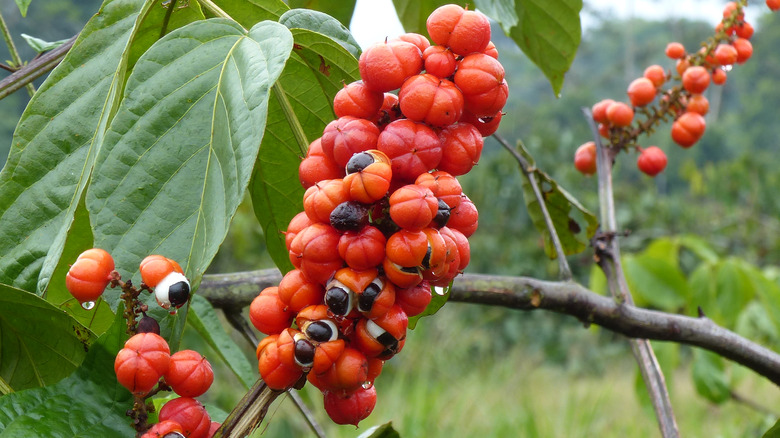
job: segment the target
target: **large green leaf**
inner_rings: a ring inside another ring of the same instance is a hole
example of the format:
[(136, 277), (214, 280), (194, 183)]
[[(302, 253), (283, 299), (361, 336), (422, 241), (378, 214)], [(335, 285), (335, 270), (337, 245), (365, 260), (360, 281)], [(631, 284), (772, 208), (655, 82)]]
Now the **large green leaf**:
[[(256, 24), (264, 20), (277, 21), (281, 15), (290, 8), (281, 0), (214, 0), (214, 3), (232, 18), (246, 28), (250, 28)], [(214, 17), (209, 11), (205, 11), (208, 17)]]
[(75, 437), (98, 438), (135, 435), (130, 425), (130, 419), (124, 413), (132, 407), (133, 398), (129, 391), (119, 385), (114, 374), (113, 365), (115, 356), (127, 338), (124, 318), (119, 314), (110, 329), (91, 346), (81, 366), (71, 375), (52, 386), (30, 389), (0, 397), (0, 438), (28, 437), (67, 438)]
[(307, 29), (327, 36), (340, 44), (356, 58), (360, 56), (361, 48), (350, 32), (348, 28), (333, 17), (321, 12), (307, 9), (292, 9), (281, 16), (279, 20), (280, 23), (291, 29)]
[(342, 0), (338, 1), (326, 0), (289, 0), (289, 4), (291, 8), (305, 8), (323, 12), (336, 19), (345, 27), (349, 27), (355, 7), (356, 0)]
[(622, 261), (629, 286), (635, 297), (638, 306), (643, 306), (648, 304), (660, 309), (673, 312), (683, 307), (689, 294), (687, 280), (676, 264), (668, 258), (655, 257), (649, 254), (643, 254), (638, 256), (625, 256)]
[(191, 302), (191, 310), (188, 314), (189, 325), (195, 329), (220, 357), (223, 361), (235, 374), (247, 390), (257, 381), (257, 372), (242, 351), (224, 329), (217, 315), (215, 310), (205, 298), (195, 295)]
[(564, 189), (551, 177), (536, 167), (533, 158), (522, 143), (518, 141), (518, 150), (523, 155), (534, 170), (530, 176), (524, 174), (523, 185), (523, 194), (529, 215), (538, 231), (544, 236), (545, 252), (551, 259), (558, 256), (552, 242), (551, 234), (547, 227), (541, 207), (529, 179), (534, 177), (540, 190), (545, 204), (561, 242), (565, 255), (577, 254), (585, 250), (598, 227), (598, 219), (581, 204), (577, 199)]
[(34, 294), (8, 286), (0, 284), (0, 376), (14, 391), (41, 386), (50, 385), (64, 378), (78, 367), (84, 358), (88, 345), (93, 341), (93, 337), (88, 329), (76, 321), (70, 316)]
[[(95, 231), (95, 244), (110, 251), (123, 275), (149, 254), (160, 253), (178, 261), (195, 286), (222, 242), (248, 183), (263, 135), (267, 114), (270, 88), (281, 72), (292, 48), (292, 39), (288, 29), (274, 22), (261, 22), (248, 32), (231, 20), (211, 19), (193, 23), (169, 33), (142, 55), (127, 83), (125, 98), (112, 123), (95, 167), (95, 177), (86, 198)], [(115, 308), (118, 295), (107, 295), (110, 304)]]
[(515, 0), (475, 0), (476, 7), (487, 16), (497, 21), (506, 34), (509, 34), (512, 28), (518, 24), (518, 18), (516, 10)]
[(18, 124), (7, 163), (0, 175), (0, 281), (32, 292), (43, 293), (58, 263), (75, 210), (89, 179), (95, 158), (103, 140), (104, 132), (121, 98), (123, 85), (128, 71), (128, 58), (131, 50), (144, 50), (152, 41), (135, 42), (139, 29), (162, 17), (150, 12), (160, 0), (106, 0), (98, 14), (89, 21), (65, 58), (50, 75), (29, 103)]
[(427, 36), (426, 21), (431, 12), (438, 7), (453, 2), (444, 0), (392, 0), (400, 21), (406, 31), (418, 33)]
[(254, 211), (264, 231), (268, 251), (277, 266), (283, 273), (292, 269), (281, 231), (285, 230), (293, 216), (302, 210), (303, 189), (298, 181), (298, 167), (307, 150), (310, 142), (320, 137), (325, 126), (335, 118), (332, 107), (333, 97), (343, 85), (359, 78), (357, 60), (334, 40), (322, 34), (304, 29), (291, 29), (295, 43), (295, 48), (279, 80), (273, 89), (266, 132), (254, 171), (250, 188)]
[(358, 438), (400, 438), (400, 434), (392, 427), (392, 421), (384, 424), (371, 427), (364, 432), (359, 435)]
[(571, 66), (581, 39), (580, 11), (582, 7), (582, 0), (515, 0), (515, 8), (518, 24), (510, 29), (507, 33), (523, 51), (543, 72), (550, 82), (555, 94), (559, 95), (564, 79), (564, 75)]
[(762, 435), (762, 438), (780, 438), (780, 418), (773, 426)]
[(694, 385), (699, 394), (714, 403), (722, 403), (726, 401), (730, 398), (730, 387), (728, 375), (726, 373), (724, 359), (720, 356), (714, 353), (708, 351), (695, 349), (692, 370)]
[(93, 236), (89, 221), (89, 217), (82, 195), (82, 200), (78, 205), (67, 238), (60, 261), (54, 272), (45, 292), (44, 297), (48, 302), (70, 314), (94, 333), (100, 336), (112, 323), (114, 316), (107, 303), (102, 299), (98, 299), (91, 310), (85, 310), (80, 304), (66, 289), (65, 278), (71, 264), (76, 260), (80, 253), (93, 246)]

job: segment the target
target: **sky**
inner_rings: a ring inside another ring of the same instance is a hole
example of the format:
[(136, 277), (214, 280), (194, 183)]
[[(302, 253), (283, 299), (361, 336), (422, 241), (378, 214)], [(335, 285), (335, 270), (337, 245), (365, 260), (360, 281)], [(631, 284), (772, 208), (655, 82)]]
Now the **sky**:
[[(614, 14), (616, 18), (625, 18), (635, 16), (649, 19), (682, 18), (701, 19), (714, 25), (718, 23), (722, 17), (720, 13), (725, 2), (724, 0), (585, 0), (585, 6), (600, 15)], [(396, 14), (391, 0), (357, 0), (351, 27), (353, 35), (363, 48), (375, 42), (381, 41), (388, 37), (394, 37), (404, 32)], [(765, 12), (766, 8), (761, 1), (755, 0), (747, 10), (747, 20), (755, 25), (757, 13)], [(585, 31), (596, 22), (586, 13), (583, 17), (583, 27)]]

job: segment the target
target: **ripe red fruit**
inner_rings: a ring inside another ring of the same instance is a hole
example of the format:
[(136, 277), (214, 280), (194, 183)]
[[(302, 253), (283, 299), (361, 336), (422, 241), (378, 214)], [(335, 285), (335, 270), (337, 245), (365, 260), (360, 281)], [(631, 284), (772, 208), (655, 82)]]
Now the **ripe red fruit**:
[(208, 413), (203, 405), (195, 399), (188, 397), (179, 397), (165, 403), (160, 410), (159, 415), (160, 421), (173, 421), (181, 425), (185, 436), (189, 438), (206, 438), (211, 426), (211, 421)]
[(455, 176), (464, 175), (470, 171), (479, 161), (484, 144), (484, 141), (481, 134), (474, 126), (467, 123), (460, 123), (450, 126), (442, 130), (439, 135), (441, 142), (443, 152), (442, 157), (437, 167), (441, 171), (447, 172)]
[(92, 248), (81, 253), (71, 267), (66, 275), (66, 287), (73, 297), (77, 299), (80, 303), (92, 302), (100, 297), (110, 281), (110, 276), (115, 267), (113, 259), (107, 251), (97, 248)]
[(477, 128), (480, 133), (484, 138), (494, 134), (497, 130), (500, 124), (501, 119), (503, 115), (502, 111), (497, 112), (493, 117), (478, 117), (465, 109), (459, 122), (461, 122), (470, 124)]
[(753, 36), (754, 32), (754, 28), (750, 23), (746, 22), (742, 22), (735, 25), (736, 35), (741, 38), (749, 39)]
[(714, 55), (716, 60), (719, 65), (732, 65), (737, 61), (738, 57), (737, 49), (733, 46), (729, 44), (719, 44), (714, 51)]
[(598, 102), (592, 106), (592, 112), (593, 118), (596, 122), (604, 124), (608, 123), (607, 112), (607, 108), (616, 101), (609, 99), (605, 99)]
[(391, 93), (384, 93), (384, 98), (383, 103), (379, 111), (371, 120), (382, 130), (389, 123), (402, 117), (397, 96)]
[(291, 262), (302, 271), (307, 278), (320, 284), (325, 285), (333, 272), (343, 266), (343, 260), (339, 257), (337, 249), (340, 233), (329, 224), (315, 223), (298, 233), (291, 243), (289, 252)]
[(323, 286), (306, 278), (299, 269), (295, 269), (285, 274), (278, 286), (278, 295), (280, 300), (293, 312), (297, 312), (308, 306), (321, 303), (325, 292)]
[(597, 152), (595, 143), (591, 141), (583, 144), (576, 150), (574, 158), (574, 165), (577, 170), (586, 175), (592, 175), (596, 173), (597, 169)]
[[(723, 18), (726, 19), (730, 18), (740, 9), (738, 3), (734, 1), (730, 1), (724, 6), (723, 13)], [(737, 21), (744, 21), (744, 13), (740, 11), (737, 17)]]
[(302, 377), (303, 373), (301, 368), (284, 365), (280, 360), (277, 342), (279, 335), (266, 337), (258, 346), (258, 369), (261, 376), (268, 387), (274, 390), (284, 390), (294, 385)]
[(690, 61), (687, 59), (681, 59), (677, 61), (676, 66), (675, 68), (679, 75), (683, 75), (686, 70), (690, 67)]
[(632, 105), (637, 106), (644, 106), (655, 100), (656, 88), (652, 81), (644, 76), (636, 79), (630, 83), (627, 92)]
[(324, 130), (321, 139), (321, 145), (324, 155), (332, 160), (339, 166), (343, 168), (354, 153), (360, 152), (372, 149), (376, 149), (377, 139), (379, 135), (379, 128), (369, 120), (361, 119), (350, 116), (344, 116), (329, 123)]
[(446, 79), (442, 79), (432, 74), (419, 74), (411, 77), (404, 82), (399, 93), (399, 99), (401, 111), (408, 119), (438, 127), (442, 127), (452, 124), (459, 120), (463, 112), (464, 102), (463, 94), (454, 83)]
[(370, 119), (374, 117), (381, 107), (384, 100), (384, 93), (372, 90), (359, 80), (349, 84), (345, 84), (343, 88), (339, 90), (334, 98), (333, 107), (337, 118), (345, 116), (352, 116), (357, 118)]
[(702, 116), (706, 115), (709, 109), (709, 103), (707, 98), (703, 95), (699, 94), (696, 94), (691, 96), (688, 100), (686, 107), (687, 111), (695, 112), (701, 114)]
[(666, 56), (672, 59), (682, 59), (686, 54), (685, 48), (681, 43), (677, 42), (670, 42), (667, 46), (665, 50)]
[(349, 195), (341, 179), (333, 179), (319, 182), (306, 190), (303, 197), (303, 202), (304, 210), (309, 217), (314, 222), (329, 223), (332, 211), (340, 204), (349, 200)]
[(365, 355), (360, 351), (354, 348), (346, 347), (330, 368), (321, 373), (309, 373), (309, 377), (315, 377), (320, 385), (316, 385), (322, 389), (329, 391), (343, 391), (350, 392), (359, 389), (363, 383), (367, 381), (368, 373), (368, 362)]
[(774, 11), (780, 10), (780, 0), (766, 0), (766, 4), (768, 8)]
[(662, 66), (656, 64), (647, 67), (642, 75), (646, 78), (649, 79), (656, 88), (661, 87), (666, 81), (666, 72)]
[(371, 358), (376, 357), (385, 361), (401, 351), (405, 342), (408, 325), (408, 317), (399, 305), (394, 305), (383, 315), (372, 320), (362, 319), (357, 323), (354, 339), (357, 346), (366, 356)]
[(673, 124), (671, 130), (672, 139), (678, 144), (683, 147), (689, 147), (696, 143), (701, 137), (705, 131), (706, 125), (704, 117), (697, 113), (688, 111), (681, 115)]
[(115, 359), (114, 367), (118, 382), (135, 395), (144, 395), (153, 389), (161, 377), (168, 371), (170, 362), (170, 349), (165, 339), (153, 333), (140, 333), (133, 336), (124, 344), (124, 348), (119, 351)]
[(204, 356), (197, 352), (192, 350), (181, 350), (171, 356), (170, 365), (166, 374), (164, 375), (165, 381), (173, 390), (177, 394), (184, 397), (197, 397), (205, 393), (211, 385), (214, 377), (211, 365)]
[(299, 179), (304, 189), (307, 189), (319, 181), (342, 178), (344, 175), (344, 168), (338, 165), (331, 159), (326, 156), (322, 150), (321, 140), (319, 137), (310, 144), (306, 158), (304, 158), (299, 166)]
[(285, 241), (287, 249), (289, 250), (292, 242), (295, 237), (297, 233), (301, 231), (314, 223), (306, 214), (305, 211), (301, 211), (293, 217), (288, 225), (287, 229), (284, 234), (285, 234)]
[(249, 315), (250, 320), (257, 330), (267, 335), (277, 334), (290, 326), (294, 317), (294, 313), (280, 300), (278, 293), (278, 287), (269, 287), (261, 291), (259, 295), (251, 302)]
[(398, 40), (410, 43), (416, 46), (423, 52), (430, 46), (429, 40), (424, 36), (417, 33), (410, 32), (401, 35), (396, 38)]
[(372, 204), (385, 196), (389, 190), (392, 179), (391, 159), (384, 153), (378, 150), (370, 150), (353, 155), (348, 162), (346, 167), (348, 174), (343, 179), (343, 184), (351, 199), (367, 204)]
[(712, 82), (717, 85), (723, 85), (727, 80), (727, 74), (724, 69), (719, 68), (717, 68), (713, 70), (712, 77)]
[(665, 153), (659, 148), (655, 146), (650, 146), (641, 151), (637, 161), (637, 165), (640, 171), (650, 176), (654, 176), (663, 171), (667, 163), (667, 158)]
[(433, 11), (429, 16), (426, 23), (426, 27), (432, 41), (436, 44), (448, 47), (455, 53), (464, 56), (474, 52), (481, 52), (486, 49), (490, 41), (490, 24), (486, 16), (478, 12), (466, 10), (458, 5), (449, 4), (440, 7)]
[(410, 317), (415, 316), (423, 312), (430, 302), (432, 298), (431, 287), (427, 281), (423, 281), (416, 286), (408, 288), (396, 288), (396, 304), (400, 306), (403, 311)]
[(496, 59), (482, 53), (474, 53), (462, 59), (454, 76), (454, 82), (464, 95), (464, 108), (479, 117), (488, 117), (493, 116), (503, 108), (508, 96), (508, 88), (505, 78), (505, 72), (503, 66)]
[(358, 426), (359, 422), (368, 417), (375, 407), (376, 401), (376, 388), (372, 385), (367, 388), (360, 388), (350, 393), (346, 393), (339, 391), (328, 391), (324, 392), (324, 406), (326, 411), (329, 416), (335, 423), (344, 425), (349, 424)]
[(166, 420), (155, 424), (140, 437), (143, 438), (159, 438), (174, 437), (176, 433), (184, 437), (184, 431), (181, 425), (176, 422), (170, 420)]
[(391, 160), (393, 178), (403, 182), (410, 182), (415, 180), (419, 174), (433, 169), (437, 167), (442, 158), (442, 146), (438, 136), (431, 128), (424, 124), (405, 119), (399, 119), (387, 125), (380, 135), (377, 144), (377, 149), (386, 154)]
[(438, 208), (438, 202), (431, 190), (425, 187), (417, 185), (406, 185), (396, 190), (389, 198), (389, 214), (393, 221), (399, 226), (404, 229), (412, 231), (418, 231), (423, 229), (430, 223), (437, 212)]
[(496, 59), (499, 57), (498, 52), (496, 47), (492, 41), (491, 40), (488, 44), (488, 45), (484, 51), (481, 53), (483, 53)]
[(470, 237), (478, 228), (478, 212), (476, 207), (472, 201), (464, 194), (463, 198), (458, 206), (451, 210), (450, 218), (446, 227), (462, 232), (466, 237)]
[(710, 82), (710, 74), (703, 66), (691, 66), (682, 75), (682, 83), (684, 88), (692, 94), (701, 94), (706, 90)]
[(629, 126), (633, 120), (634, 112), (630, 106), (622, 102), (614, 102), (608, 106), (606, 112), (607, 120), (613, 125), (621, 127)]
[(461, 202), (462, 188), (456, 177), (445, 171), (437, 171), (430, 173), (423, 173), (416, 179), (415, 184), (420, 186), (429, 188), (437, 198), (444, 201), (450, 208), (454, 208)]
[(357, 270), (373, 268), (381, 264), (385, 256), (385, 251), (386, 239), (380, 230), (372, 226), (367, 226), (358, 232), (350, 231), (345, 232), (340, 238), (338, 245), (338, 250), (340, 257), (344, 259), (348, 266)]
[(437, 45), (428, 47), (423, 53), (424, 66), (426, 73), (431, 74), (440, 78), (446, 78), (452, 76), (455, 72), (457, 65), (456, 56), (451, 50), (444, 46)]
[(412, 76), (420, 73), (423, 67), (422, 51), (414, 44), (398, 40), (378, 43), (367, 48), (361, 55), (359, 59), (359, 67), (360, 75), (366, 86), (376, 91), (385, 92), (399, 88), (405, 80)]
[(746, 39), (742, 38), (738, 38), (731, 44), (736, 48), (738, 56), (737, 61), (738, 64), (742, 64), (748, 60), (752, 55), (753, 51), (752, 44)]

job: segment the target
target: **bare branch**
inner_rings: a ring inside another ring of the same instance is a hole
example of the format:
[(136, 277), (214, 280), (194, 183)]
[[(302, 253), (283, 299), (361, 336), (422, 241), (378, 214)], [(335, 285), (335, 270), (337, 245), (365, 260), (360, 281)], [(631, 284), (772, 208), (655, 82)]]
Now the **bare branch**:
[[(586, 325), (596, 324), (627, 337), (675, 342), (704, 348), (742, 365), (780, 386), (780, 355), (716, 324), (706, 317), (691, 317), (640, 308), (632, 305), (617, 303), (610, 298), (597, 294), (574, 282), (551, 282), (525, 277), (496, 276), (472, 274), (458, 276), (453, 284), (450, 301), (489, 305), (524, 310), (543, 309), (576, 317)], [(206, 298), (216, 307), (248, 306), (262, 288), (277, 285), (282, 276), (276, 269), (204, 276), (198, 293)]]
[(19, 69), (9, 76), (0, 81), (0, 99), (6, 97), (14, 92), (30, 83), (42, 75), (56, 67), (72, 46), (78, 36), (74, 36), (58, 47), (34, 59), (27, 64)]

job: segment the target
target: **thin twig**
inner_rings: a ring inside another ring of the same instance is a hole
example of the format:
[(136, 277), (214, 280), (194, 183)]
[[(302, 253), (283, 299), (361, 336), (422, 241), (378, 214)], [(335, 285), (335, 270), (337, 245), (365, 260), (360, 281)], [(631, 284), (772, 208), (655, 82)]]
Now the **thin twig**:
[(565, 255), (561, 241), (548, 210), (545, 200), (538, 185), (534, 174), (536, 171), (524, 157), (508, 143), (508, 141), (498, 134), (493, 134), (493, 137), (517, 160), (524, 175), (531, 184), (536, 200), (540, 207), (547, 228), (557, 255), (560, 279), (565, 281), (572, 280), (572, 273)]
[(58, 47), (33, 60), (9, 76), (0, 81), (0, 99), (4, 98), (46, 73), (55, 68), (64, 57), (73, 45), (78, 35), (76, 35)]
[[(11, 56), (13, 62), (17, 68), (21, 67), (23, 63), (20, 57), (12, 37), (2, 14), (2, 11), (0, 11), (0, 30), (2, 33)], [(25, 85), (31, 98), (36, 91), (33, 84), (30, 82)]]
[[(597, 259), (607, 278), (609, 291), (618, 304), (634, 305), (630, 290), (622, 268), (613, 193), (612, 168), (616, 148), (607, 148), (602, 144), (598, 130), (589, 108), (582, 108), (583, 112), (592, 132), (597, 151), (598, 192), (600, 201), (600, 213), (602, 229), (600, 235), (605, 239), (596, 247)], [(679, 431), (663, 373), (652, 347), (647, 339), (630, 339), (631, 347), (649, 394), (663, 438), (679, 438)]]

